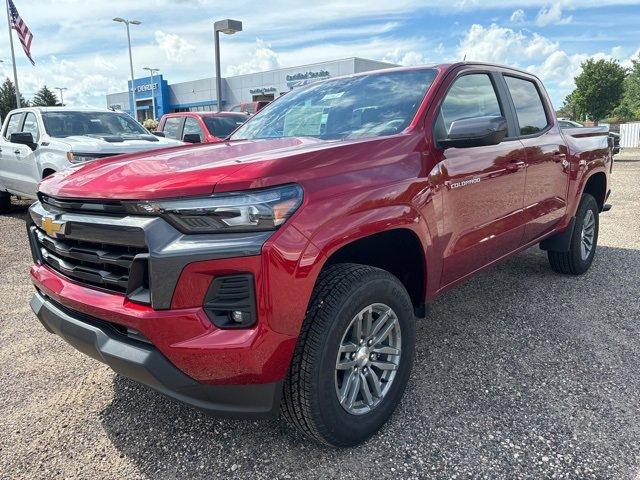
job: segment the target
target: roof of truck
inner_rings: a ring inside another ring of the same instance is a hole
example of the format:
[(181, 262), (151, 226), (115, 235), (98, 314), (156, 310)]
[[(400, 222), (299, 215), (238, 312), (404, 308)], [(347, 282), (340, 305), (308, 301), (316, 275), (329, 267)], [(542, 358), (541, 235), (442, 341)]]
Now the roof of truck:
[(111, 112), (113, 111), (106, 108), (84, 107), (55, 106), (45, 107), (36, 106), (32, 107), (24, 107), (19, 109), (15, 109), (10, 112), (14, 112), (31, 111), (35, 110), (41, 112), (100, 112), (102, 113)]

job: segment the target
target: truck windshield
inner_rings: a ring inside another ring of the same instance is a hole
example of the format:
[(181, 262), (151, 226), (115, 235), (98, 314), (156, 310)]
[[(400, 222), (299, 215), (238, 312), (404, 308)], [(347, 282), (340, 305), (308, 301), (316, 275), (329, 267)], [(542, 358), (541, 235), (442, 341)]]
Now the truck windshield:
[(243, 114), (231, 114), (229, 115), (203, 116), (203, 120), (210, 134), (220, 138), (226, 138), (235, 130), (247, 120), (247, 115)]
[(231, 136), (231, 140), (275, 138), (302, 136), (330, 139), (364, 138), (395, 134), (403, 131), (410, 123), (427, 90), (437, 74), (436, 69), (420, 69), (363, 75), (320, 82), (298, 90), (294, 90), (263, 109), (241, 127)]
[(58, 112), (44, 112), (42, 115), (46, 131), (51, 136), (57, 138), (62, 138), (70, 136), (96, 135), (97, 136), (107, 135), (130, 136), (148, 135), (150, 133), (126, 114), (113, 112), (82, 112), (60, 111)]

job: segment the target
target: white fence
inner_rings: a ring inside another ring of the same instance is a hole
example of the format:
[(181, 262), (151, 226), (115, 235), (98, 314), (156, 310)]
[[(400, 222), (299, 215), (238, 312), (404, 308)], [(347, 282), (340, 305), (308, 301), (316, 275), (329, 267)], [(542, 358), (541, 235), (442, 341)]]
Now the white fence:
[(640, 122), (633, 122), (635, 123), (620, 124), (620, 148), (640, 148)]

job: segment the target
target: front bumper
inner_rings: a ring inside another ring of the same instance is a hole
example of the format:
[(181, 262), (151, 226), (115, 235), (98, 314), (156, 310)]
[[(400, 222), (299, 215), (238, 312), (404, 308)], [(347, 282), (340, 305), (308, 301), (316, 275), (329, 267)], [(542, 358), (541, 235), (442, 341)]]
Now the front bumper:
[(144, 384), (172, 398), (218, 415), (233, 415), (250, 416), (273, 415), (277, 413), (281, 394), (282, 382), (244, 385), (211, 385), (199, 383), (178, 369), (152, 345), (132, 339), (114, 329), (111, 324), (67, 309), (56, 303), (38, 291), (31, 300), (31, 308), (47, 330), (58, 335), (79, 351), (110, 366), (115, 372)]

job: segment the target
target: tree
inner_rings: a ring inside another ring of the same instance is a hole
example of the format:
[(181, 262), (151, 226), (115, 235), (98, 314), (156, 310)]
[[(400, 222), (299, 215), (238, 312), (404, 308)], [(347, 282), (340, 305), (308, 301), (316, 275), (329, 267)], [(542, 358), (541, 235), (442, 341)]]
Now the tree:
[(557, 116), (563, 118), (567, 118), (571, 120), (577, 121), (584, 120), (584, 114), (578, 106), (577, 103), (577, 94), (575, 89), (571, 94), (567, 95), (561, 108), (557, 112)]
[[(0, 87), (0, 115), (2, 118), (4, 120), (9, 112), (17, 107), (16, 100), (16, 92), (15, 87), (12, 81), (8, 78), (7, 78)], [(29, 106), (28, 102), (20, 94), (21, 106)]]
[(54, 92), (49, 89), (45, 84), (35, 95), (31, 103), (34, 106), (56, 106), (60, 105), (60, 104)]
[(623, 85), (623, 91), (622, 100), (619, 106), (614, 111), (615, 115), (627, 121), (637, 120), (640, 119), (640, 58), (636, 59), (631, 59), (632, 65), (626, 78)]
[(597, 121), (609, 115), (620, 102), (623, 92), (623, 87), (626, 74), (626, 70), (615, 60), (597, 60), (589, 59), (581, 64), (582, 72), (575, 79), (576, 88), (574, 98), (578, 109), (588, 115), (590, 120)]

